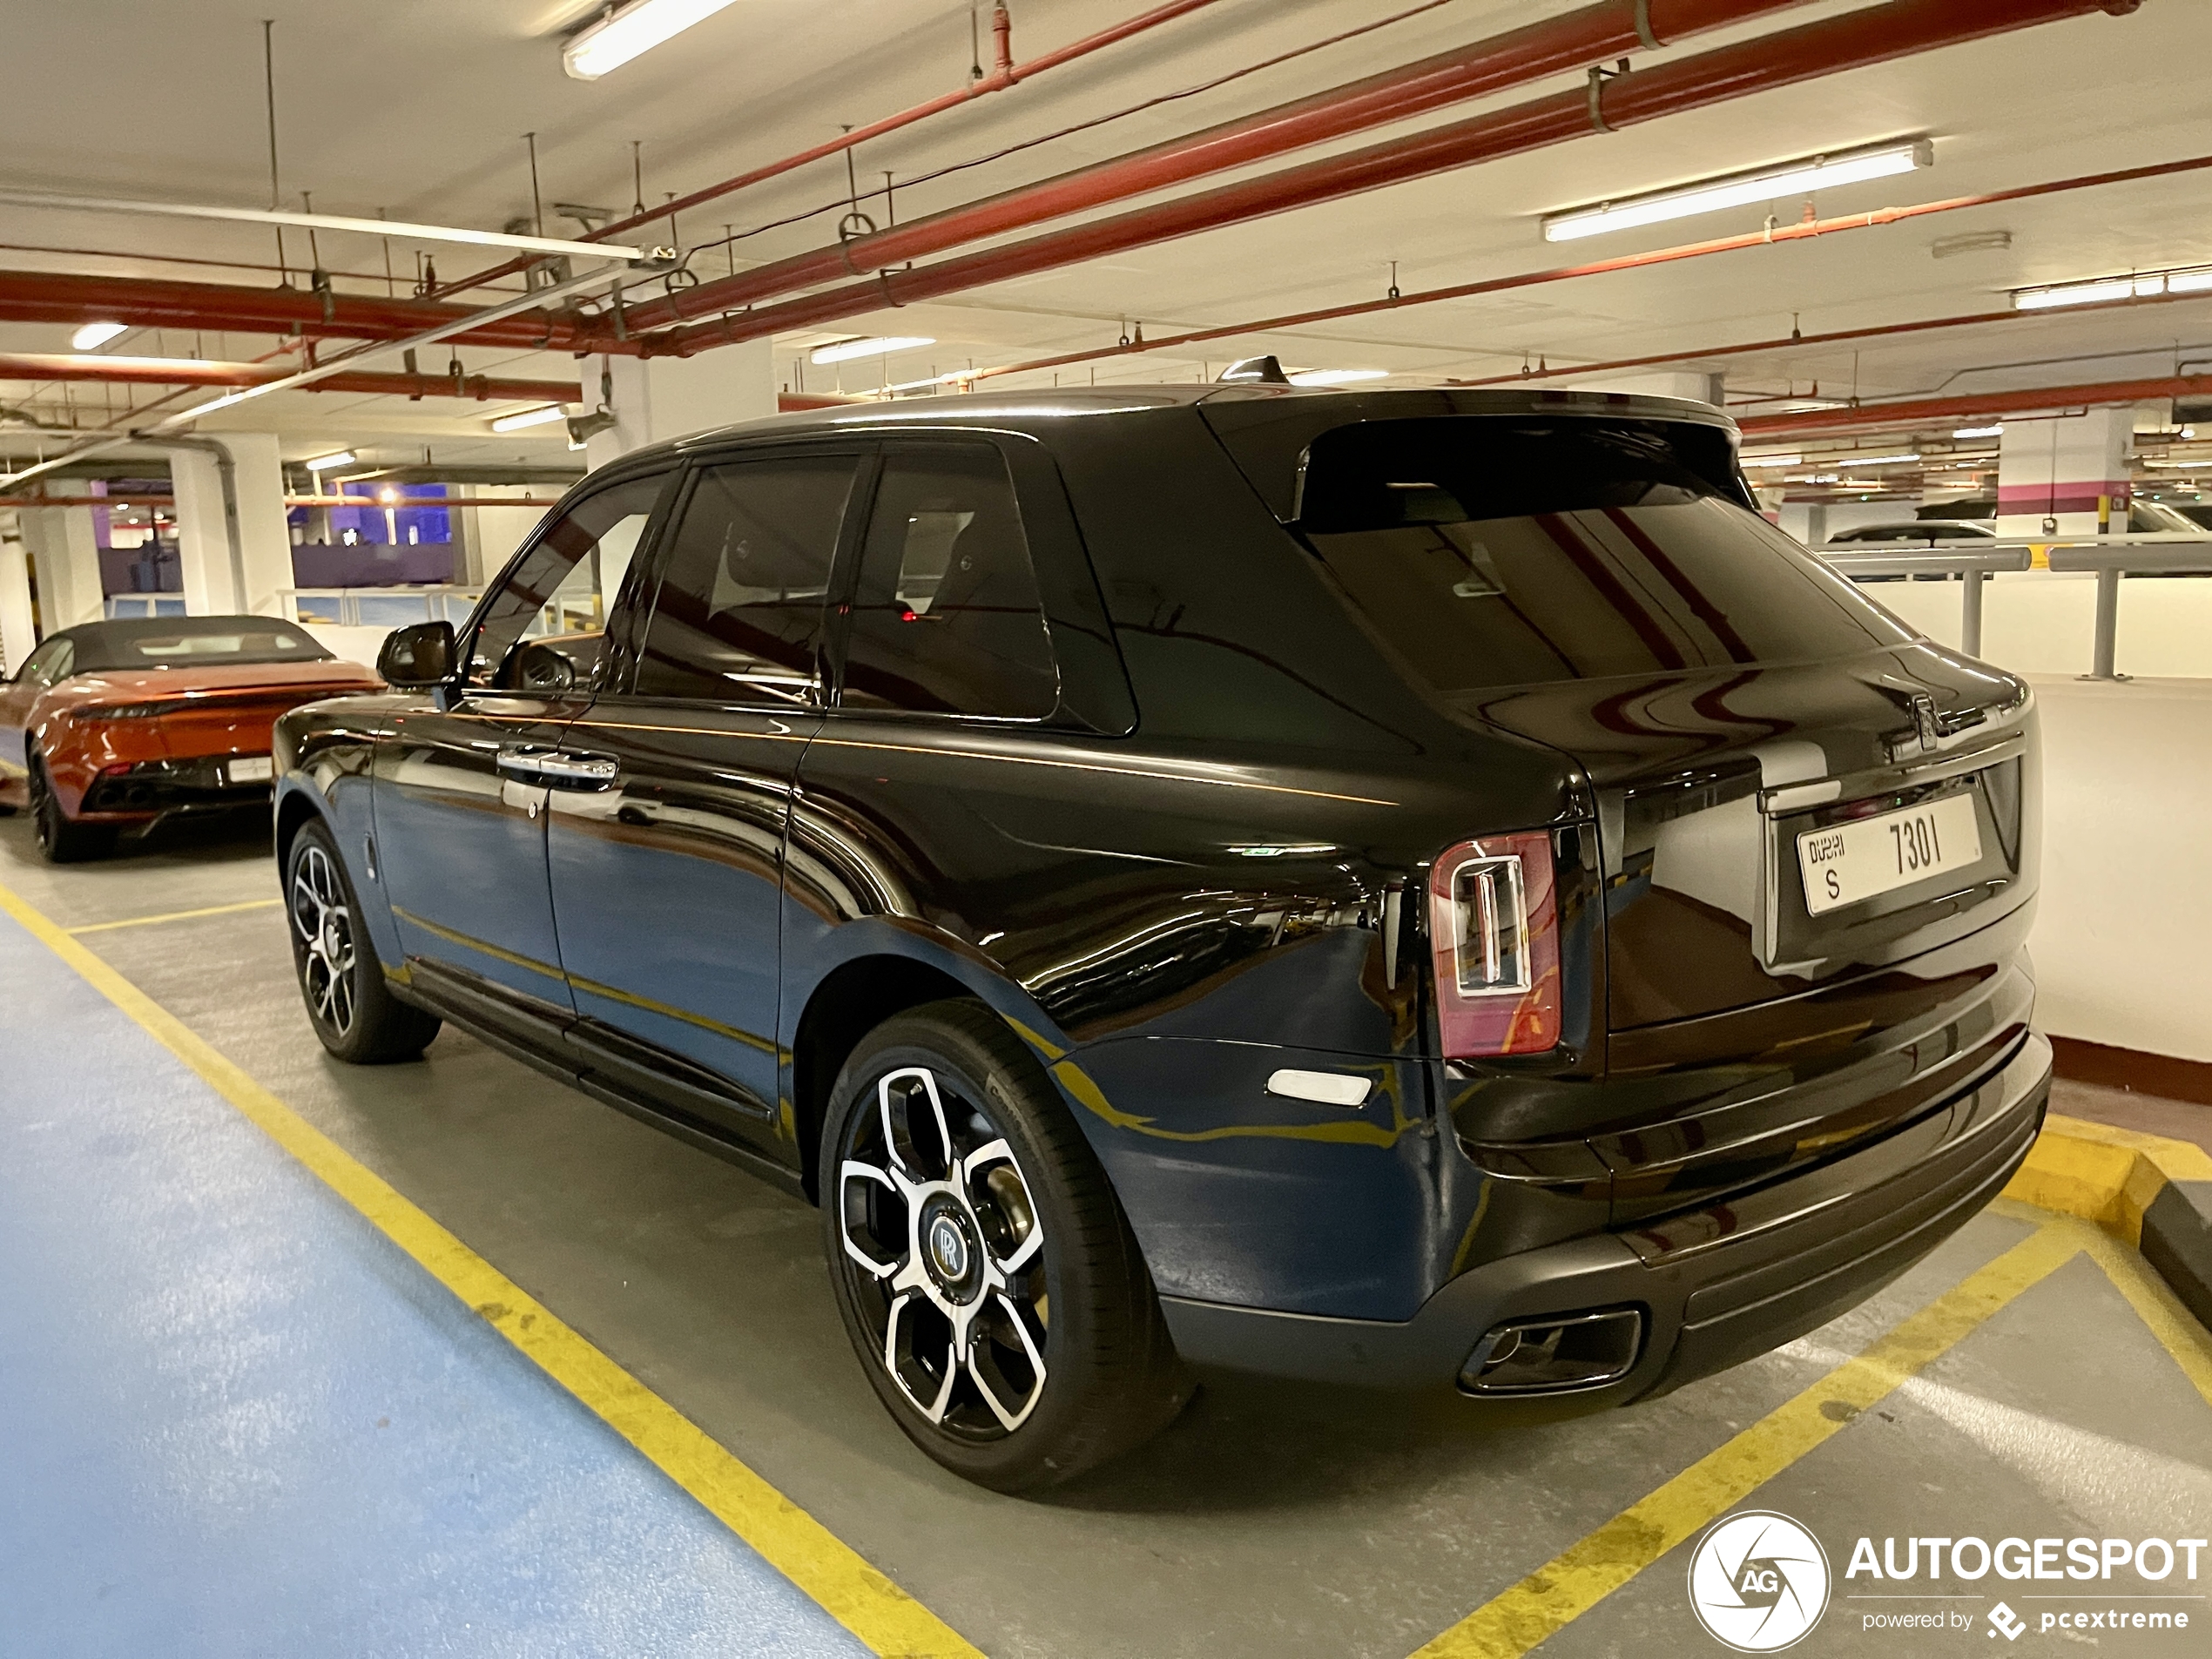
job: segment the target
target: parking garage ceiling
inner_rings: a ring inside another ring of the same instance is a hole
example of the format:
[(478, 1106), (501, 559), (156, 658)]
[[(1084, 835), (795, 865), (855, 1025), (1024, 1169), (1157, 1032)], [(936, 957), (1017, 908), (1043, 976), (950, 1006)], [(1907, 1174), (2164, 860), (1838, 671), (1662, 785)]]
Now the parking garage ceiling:
[[(527, 133), (534, 136), (545, 234), (579, 233), (558, 207), (656, 206), (961, 86), (991, 57), (990, 10), (954, 0), (744, 0), (597, 82), (563, 74), (561, 39), (590, 9), (543, 0), (414, 3), (368, 35), (354, 8), (320, 0), (267, 8), (190, 0), (156, 9), (85, 0), (19, 11), (9, 24), (18, 61), (111, 66), (109, 103), (88, 113), (80, 75), (21, 78), (0, 111), (8, 189), (266, 207), (271, 194), (260, 17), (273, 9), (280, 194), (286, 208), (494, 229), (535, 219)], [(2085, 15), (1786, 85), (1347, 197), (779, 334), (778, 380), (819, 393), (1101, 350), (1134, 332), (1165, 336), (1467, 284), (1790, 224), (1807, 210), (1803, 194), (1561, 245), (1541, 239), (1545, 213), (1895, 139), (1932, 139), (1932, 167), (1823, 191), (1811, 202), (1823, 219), (2167, 163), (2212, 151), (2212, 84), (2182, 76), (2144, 101), (2146, 65), (2212, 62), (2212, 10), (2184, 0), (2148, 0), (2130, 16)], [(2148, 378), (2212, 368), (2212, 293), (1885, 336), (1890, 324), (2008, 313), (2019, 287), (2212, 263), (2203, 199), (2212, 172), (2181, 172), (1946, 212), (1895, 225), (1256, 332), (1007, 377), (1001, 385), (1191, 380), (1264, 350), (1297, 367), (1469, 379), (1693, 353), (1662, 367), (1726, 371), (1731, 402), (1757, 414), (1804, 397), (1917, 398)], [(908, 221), (1582, 8), (1566, 0), (1216, 0), (1100, 51), (861, 145), (852, 172), (873, 222)], [(106, 275), (269, 287), (278, 280), (269, 226), (0, 206), (0, 273)], [(291, 448), (428, 445), (453, 462), (559, 457), (560, 428), (493, 435), (487, 417), (515, 404), (354, 392), (293, 393), (206, 421), (281, 429)], [(678, 246), (707, 281), (835, 243), (850, 185), (843, 158), (828, 156), (635, 234)], [(1161, 203), (1582, 86), (1581, 70), (977, 245), (985, 248)], [(408, 294), (425, 252), (445, 280), (497, 261), (477, 250), (406, 243), (357, 235), (326, 232), (315, 247), (339, 294)], [(1013, 57), (1020, 63), (1149, 9), (1138, 0), (1012, 0)], [(140, 328), (107, 351), (297, 364), (275, 333)], [(163, 389), (0, 380), (0, 403), (98, 425)], [(1631, 58), (1639, 71), (1869, 9), (1861, 0), (1815, 0)], [(473, 345), (424, 352), (426, 371), (564, 381), (577, 370), (563, 353)], [(896, 356), (816, 368), (801, 360), (823, 340), (894, 332), (934, 341)], [(4, 321), (0, 353), (65, 352), (68, 325)], [(303, 288), (312, 259), (306, 233), (287, 232), (287, 263)]]

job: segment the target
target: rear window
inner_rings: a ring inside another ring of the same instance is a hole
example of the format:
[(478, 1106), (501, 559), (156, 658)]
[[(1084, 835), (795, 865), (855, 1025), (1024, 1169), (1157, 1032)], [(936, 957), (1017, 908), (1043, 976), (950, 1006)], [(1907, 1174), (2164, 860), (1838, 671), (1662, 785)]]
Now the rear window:
[(1611, 427), (1586, 420), (1528, 422), (1478, 418), (1369, 422), (1323, 434), (1309, 451), (1296, 525), (1353, 604), (1433, 687), (1444, 691), (1844, 656), (1913, 637), (1796, 543), (1693, 470), (1661, 429)]
[(187, 620), (167, 625), (110, 626), (91, 631), (96, 637), (79, 650), (77, 671), (133, 670), (165, 666), (218, 666), (329, 660), (332, 655), (301, 629), (283, 622), (226, 618), (218, 623), (196, 623)]

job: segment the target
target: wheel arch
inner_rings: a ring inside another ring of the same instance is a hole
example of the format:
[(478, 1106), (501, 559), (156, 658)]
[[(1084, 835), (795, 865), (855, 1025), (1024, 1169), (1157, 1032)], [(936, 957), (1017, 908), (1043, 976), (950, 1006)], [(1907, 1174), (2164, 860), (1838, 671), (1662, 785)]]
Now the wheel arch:
[(836, 1079), (846, 1061), (868, 1034), (894, 1016), (931, 1002), (955, 999), (977, 1001), (990, 1008), (1033, 1053), (1053, 1025), (1020, 986), (967, 954), (945, 948), (934, 948), (895, 929), (887, 937), (874, 938), (820, 974), (807, 990), (789, 1038), (792, 1126), (801, 1160), (801, 1177), (807, 1196), (819, 1203), (818, 1165), (822, 1127)]

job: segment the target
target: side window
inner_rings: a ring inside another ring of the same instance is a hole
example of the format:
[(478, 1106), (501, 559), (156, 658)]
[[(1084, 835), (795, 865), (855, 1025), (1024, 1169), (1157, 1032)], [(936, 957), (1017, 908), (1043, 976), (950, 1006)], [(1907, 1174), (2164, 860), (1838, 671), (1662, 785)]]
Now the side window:
[(860, 462), (852, 455), (779, 456), (715, 465), (701, 469), (672, 540), (641, 651), (636, 690), (642, 695), (730, 701), (755, 698), (812, 705), (818, 684), (817, 659), (833, 563)]
[(997, 450), (982, 445), (895, 448), (887, 457), (863, 551), (846, 648), (841, 699), (845, 706), (1016, 718), (1039, 718), (1051, 713), (1058, 700), (1057, 672), (1011, 478)]
[(74, 642), (66, 638), (56, 638), (41, 644), (24, 658), (20, 678), (23, 683), (51, 685), (69, 677), (73, 671)]
[(548, 528), (509, 571), (488, 607), (473, 644), (468, 678), (471, 685), (490, 687), (508, 685), (516, 645), (538, 637), (567, 644), (577, 658), (595, 660), (611, 605), (670, 475), (658, 474), (623, 482), (588, 496)]

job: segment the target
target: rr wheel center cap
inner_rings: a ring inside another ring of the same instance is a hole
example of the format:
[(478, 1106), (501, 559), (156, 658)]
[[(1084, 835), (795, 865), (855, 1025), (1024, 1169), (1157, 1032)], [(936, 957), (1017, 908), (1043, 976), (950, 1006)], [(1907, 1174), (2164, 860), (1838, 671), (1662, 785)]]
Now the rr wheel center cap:
[(961, 1304), (973, 1299), (981, 1288), (981, 1250), (973, 1224), (956, 1203), (943, 1199), (927, 1209), (920, 1231), (922, 1257), (930, 1276), (949, 1300)]

